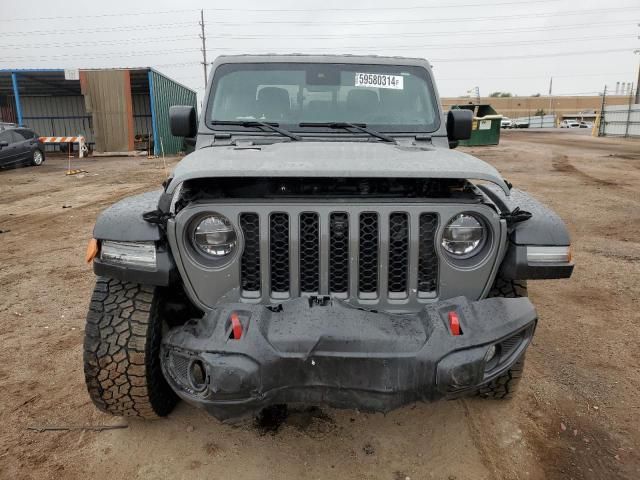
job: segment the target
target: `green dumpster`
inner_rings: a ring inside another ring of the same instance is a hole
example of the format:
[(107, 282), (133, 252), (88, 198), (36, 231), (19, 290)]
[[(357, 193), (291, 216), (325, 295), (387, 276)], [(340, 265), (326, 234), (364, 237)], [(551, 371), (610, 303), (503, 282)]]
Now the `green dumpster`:
[(475, 105), (471, 104), (469, 105), (455, 105), (450, 108), (455, 109), (467, 109), (473, 111), (474, 115), (471, 136), (469, 140), (460, 141), (460, 146), (472, 146), (495, 145), (499, 144), (501, 128), (501, 123), (502, 115), (499, 115), (490, 105), (486, 104)]

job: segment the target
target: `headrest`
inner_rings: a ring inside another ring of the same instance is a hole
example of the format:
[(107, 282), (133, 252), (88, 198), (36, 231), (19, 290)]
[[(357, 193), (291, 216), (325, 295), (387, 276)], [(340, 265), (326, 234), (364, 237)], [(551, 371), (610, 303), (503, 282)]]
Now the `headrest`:
[(283, 119), (290, 114), (291, 107), (289, 94), (287, 90), (279, 87), (265, 87), (259, 90), (257, 100), (257, 113), (260, 117), (264, 116), (266, 120), (278, 121)]

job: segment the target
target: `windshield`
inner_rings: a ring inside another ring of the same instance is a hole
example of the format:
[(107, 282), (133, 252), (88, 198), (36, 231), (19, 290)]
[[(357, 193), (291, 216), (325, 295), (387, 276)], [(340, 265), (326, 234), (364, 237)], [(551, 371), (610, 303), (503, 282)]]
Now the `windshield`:
[(302, 124), (345, 122), (364, 124), (376, 130), (392, 132), (434, 132), (439, 126), (438, 108), (429, 75), (423, 67), (406, 66), (354, 64), (257, 63), (223, 64), (216, 69), (207, 108), (207, 123), (211, 128), (242, 131), (243, 127), (215, 124), (221, 122), (256, 121), (274, 123), (290, 131), (319, 131), (311, 126)]

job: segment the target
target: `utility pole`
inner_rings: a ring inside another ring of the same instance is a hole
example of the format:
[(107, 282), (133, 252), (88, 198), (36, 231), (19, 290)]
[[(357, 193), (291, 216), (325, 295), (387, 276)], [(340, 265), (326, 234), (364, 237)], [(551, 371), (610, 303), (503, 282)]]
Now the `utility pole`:
[(553, 77), (550, 78), (549, 93), (549, 109), (548, 114), (552, 114), (552, 103), (553, 99), (552, 95)]
[(603, 90), (601, 108), (600, 112), (598, 130), (598, 136), (605, 136), (606, 130), (605, 132), (606, 127), (605, 122), (605, 111), (607, 91), (607, 86), (606, 83)]
[[(640, 64), (639, 62), (638, 69), (638, 76), (636, 84), (635, 100), (634, 103), (636, 104), (640, 104)], [(634, 53), (636, 54), (640, 54), (640, 50), (635, 50)]]
[(206, 44), (205, 27), (203, 9), (201, 9), (201, 19), (199, 24), (201, 27), (201, 33), (200, 37), (202, 41), (202, 47), (203, 61), (202, 63), (204, 71), (204, 85), (206, 89), (208, 75), (207, 74), (207, 59)]
[(633, 83), (630, 84), (629, 97), (628, 108), (626, 124), (625, 133), (625, 138), (629, 136), (629, 127), (631, 119), (632, 102), (633, 94)]

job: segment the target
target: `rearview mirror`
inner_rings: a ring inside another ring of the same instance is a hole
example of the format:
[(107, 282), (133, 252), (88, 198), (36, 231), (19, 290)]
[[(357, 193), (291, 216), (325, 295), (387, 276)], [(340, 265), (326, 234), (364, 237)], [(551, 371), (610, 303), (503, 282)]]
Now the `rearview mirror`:
[(447, 119), (447, 133), (449, 141), (466, 140), (470, 138), (472, 130), (473, 114), (472, 110), (462, 109), (453, 109), (448, 112)]
[(10, 144), (6, 141), (0, 141), (0, 149), (8, 146)]
[(180, 137), (195, 137), (197, 132), (197, 126), (196, 111), (193, 106), (171, 106), (169, 110), (170, 127), (172, 135)]

